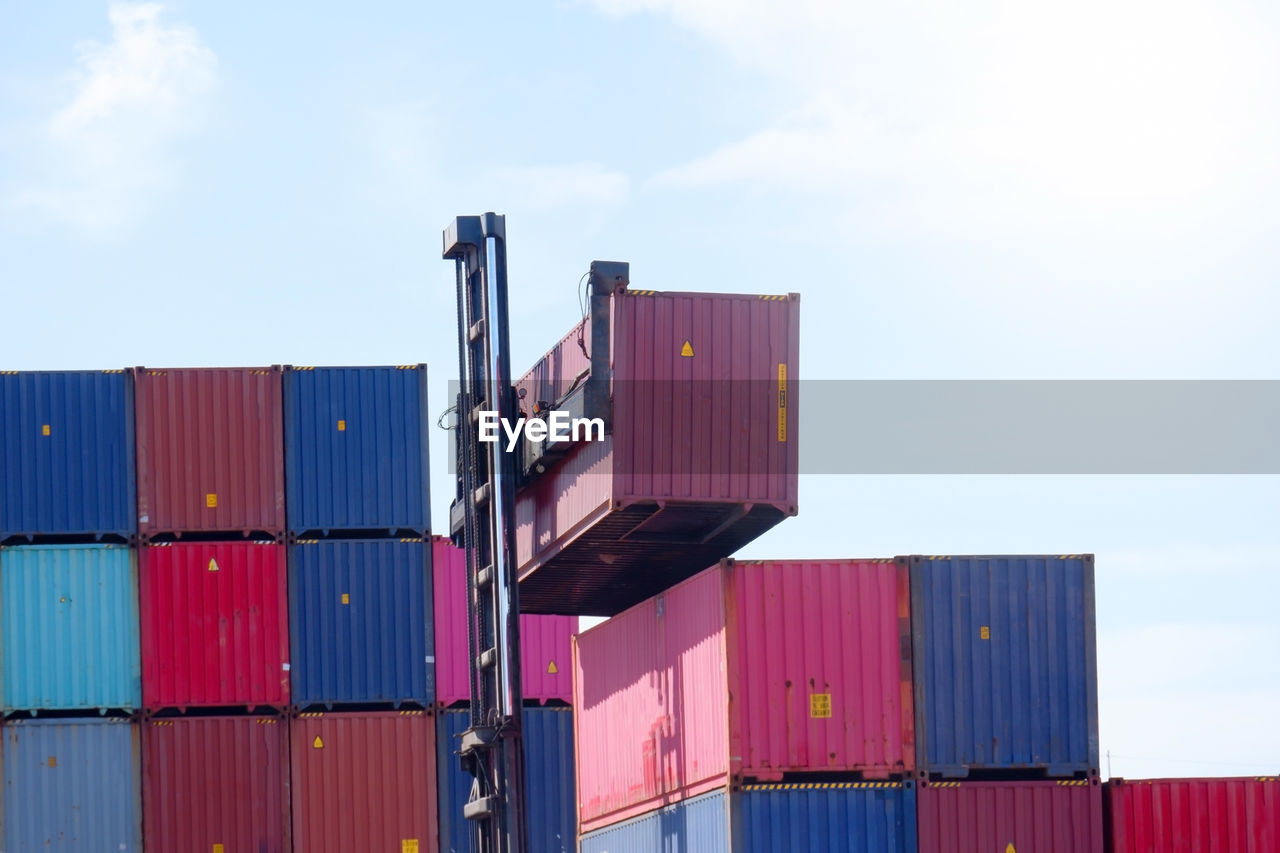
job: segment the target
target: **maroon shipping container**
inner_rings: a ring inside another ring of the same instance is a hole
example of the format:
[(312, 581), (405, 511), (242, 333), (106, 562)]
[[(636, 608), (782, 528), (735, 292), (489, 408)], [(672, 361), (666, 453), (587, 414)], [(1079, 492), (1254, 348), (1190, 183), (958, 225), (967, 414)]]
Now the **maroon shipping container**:
[(177, 851), (225, 851), (229, 853), (286, 853), (290, 850), (289, 825), (287, 724), (282, 717), (243, 717), (155, 719), (143, 723), (144, 775), (143, 779), (144, 847), (150, 853), (173, 853)]
[(140, 534), (218, 531), (282, 533), (285, 526), (285, 506), (281, 368), (135, 370), (136, 407), (138, 522)]
[[(432, 543), (436, 699), (444, 708), (470, 701), (470, 676), (466, 627), (466, 568), (465, 553), (442, 537), (434, 537)], [(573, 683), (571, 641), (577, 626), (576, 617), (522, 614), (520, 618), (520, 634), (522, 669), (522, 693), (524, 700), (543, 704), (549, 702), (572, 703)]]
[(583, 411), (577, 397), (611, 400), (610, 433), (601, 441), (581, 441), (518, 493), (516, 508), (516, 544), (522, 611), (604, 616), (615, 614), (724, 558), (797, 511), (797, 465), (796, 394), (799, 346), (799, 297), (639, 291), (620, 288), (607, 300), (609, 312), (571, 332), (518, 383), (527, 410)]
[(434, 717), (420, 711), (363, 713), (302, 713), (291, 723), (293, 832), (295, 850), (309, 853), (434, 853), (438, 850), (437, 791)]
[(726, 561), (576, 637), (575, 657), (576, 757), (581, 830), (589, 831), (710, 790), (750, 781), (781, 781), (787, 773), (837, 773), (882, 778), (914, 769), (914, 723), (910, 653), (909, 572), (906, 566), (890, 560)]
[(1280, 850), (1280, 777), (1129, 780), (1114, 777), (1105, 786), (1108, 843), (1111, 853), (1197, 853), (1201, 851), (1230, 851), (1234, 853), (1273, 853)]
[(141, 547), (139, 557), (143, 703), (145, 709), (227, 706), (286, 706), (290, 695), (288, 630), (287, 573), (284, 546), (270, 543), (224, 542), (157, 544)]
[(1102, 789), (1098, 778), (1088, 780), (971, 782), (923, 781), (918, 785), (917, 802), (919, 853), (1103, 853)]

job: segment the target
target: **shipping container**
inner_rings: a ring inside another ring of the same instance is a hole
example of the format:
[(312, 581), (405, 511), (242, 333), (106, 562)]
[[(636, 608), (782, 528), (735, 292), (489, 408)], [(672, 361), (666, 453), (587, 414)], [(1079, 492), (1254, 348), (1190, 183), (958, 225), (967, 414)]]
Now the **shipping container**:
[(9, 720), (3, 727), (4, 805), (4, 849), (10, 853), (44, 851), (59, 853), (142, 853), (138, 726), (120, 718), (89, 719)]
[(271, 543), (212, 542), (145, 545), (140, 551), (140, 589), (141, 593), (144, 707), (149, 709), (233, 706), (286, 707), (290, 696), (287, 585), (284, 546)]
[(431, 703), (434, 698), (434, 646), (432, 620), (430, 550), (422, 539), (400, 540), (301, 540), (290, 548), (290, 620), (293, 654), (293, 701), (299, 706), (365, 703)]
[(914, 759), (908, 567), (890, 560), (726, 561), (577, 637), (575, 669), (580, 817), (584, 831), (744, 779), (776, 782), (793, 773), (856, 773), (867, 779), (912, 772)]
[(0, 548), (0, 597), (2, 605), (3, 662), (3, 705), (5, 712), (45, 710), (134, 710), (141, 706), (137, 572), (132, 551), (123, 545), (87, 544), (83, 545), (43, 545)]
[(526, 612), (610, 616), (688, 577), (742, 547), (797, 510), (798, 449), (796, 419), (799, 338), (799, 297), (638, 291), (615, 290), (606, 313), (572, 331), (517, 384), (528, 410), (583, 411), (576, 394), (602, 397), (611, 428), (603, 440), (579, 441), (563, 458), (533, 466), (534, 479), (518, 493), (515, 512), (521, 607)]
[(136, 531), (133, 387), (131, 374), (120, 371), (0, 372), (0, 540), (17, 535), (28, 537), (78, 534), (111, 535), (127, 538)]
[[(525, 708), (522, 713), (527, 807), (528, 853), (576, 853), (576, 821), (573, 749), (573, 723), (571, 709), (554, 705), (546, 708)], [(443, 853), (470, 853), (470, 830), (474, 824), (462, 816), (463, 805), (468, 801), (473, 776), (462, 770), (457, 752), (462, 734), (470, 726), (470, 710), (444, 711), (437, 719), (439, 745), (438, 750), (440, 849)]]
[(295, 850), (316, 853), (430, 853), (438, 850), (435, 719), (423, 711), (301, 714), (291, 722), (291, 786), (293, 843)]
[(919, 853), (1095, 853), (1103, 852), (1102, 788), (1097, 778), (1088, 780), (959, 782), (955, 781), (921, 782), (917, 793)]
[[(468, 658), (466, 580), (466, 553), (442, 537), (432, 539), (436, 651), (436, 699), (444, 708), (470, 702), (470, 674)], [(566, 616), (522, 614), (519, 623), (522, 667), (521, 680), (524, 701), (542, 703), (572, 701), (571, 640), (577, 626), (576, 618)]]
[(135, 370), (139, 531), (145, 535), (210, 532), (267, 533), (280, 536), (285, 526), (285, 503), (281, 368), (273, 368)]
[(153, 719), (143, 723), (143, 809), (147, 853), (224, 850), (230, 853), (287, 853), (290, 848), (288, 835), (289, 811), (287, 783), (288, 751), (287, 724), (283, 718), (271, 716), (242, 716), (181, 719)]
[(582, 836), (580, 853), (778, 853), (913, 853), (917, 849), (914, 781), (893, 782), (848, 782), (748, 785), (735, 792), (718, 791), (706, 794)]
[(427, 372), (425, 364), (396, 367), (287, 368), (284, 374), (286, 481), (288, 529), (295, 534), (379, 529), (424, 534), (429, 530)]
[(917, 763), (922, 770), (948, 777), (965, 777), (973, 771), (1020, 769), (1058, 776), (1098, 772), (1098, 714), (1093, 555), (1050, 556), (910, 557), (911, 568)]
[(1234, 853), (1273, 853), (1280, 850), (1280, 777), (1129, 780), (1114, 777), (1105, 785), (1104, 798), (1109, 853), (1197, 853), (1201, 851), (1230, 851)]

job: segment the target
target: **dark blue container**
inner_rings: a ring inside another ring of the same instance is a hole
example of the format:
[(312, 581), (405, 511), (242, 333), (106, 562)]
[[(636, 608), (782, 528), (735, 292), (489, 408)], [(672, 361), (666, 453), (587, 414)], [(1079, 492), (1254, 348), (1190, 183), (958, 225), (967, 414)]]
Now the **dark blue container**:
[(287, 518), (289, 530), (295, 534), (366, 530), (388, 530), (424, 534), (429, 531), (427, 373), (425, 365), (399, 367), (290, 368), (284, 373), (285, 435)]
[(430, 547), (420, 539), (400, 540), (301, 540), (289, 547), (289, 598), (291, 653), (291, 691), (294, 704), (301, 706), (388, 703), (396, 706), (408, 702), (424, 705), (434, 701), (433, 609), (431, 604)]
[(136, 532), (133, 383), (131, 374), (121, 371), (79, 371), (75, 372), (12, 372), (0, 374), (0, 539), (13, 536), (110, 535), (125, 538)]
[(985, 770), (1036, 771), (1049, 777), (1098, 772), (1097, 678), (1093, 555), (1039, 556), (909, 557), (911, 578), (917, 769), (954, 778)]
[(738, 792), (715, 791), (585, 835), (581, 840), (581, 853), (775, 853), (913, 853), (917, 850), (915, 785), (911, 782), (861, 782), (746, 785)]
[[(529, 853), (576, 853), (576, 797), (572, 710), (564, 707), (537, 707), (522, 710), (528, 807), (527, 812)], [(460, 737), (470, 724), (470, 710), (448, 710), (440, 716), (437, 728), (440, 853), (470, 853), (469, 831), (471, 822), (462, 817), (462, 808), (469, 796), (472, 777), (461, 769), (457, 753)]]

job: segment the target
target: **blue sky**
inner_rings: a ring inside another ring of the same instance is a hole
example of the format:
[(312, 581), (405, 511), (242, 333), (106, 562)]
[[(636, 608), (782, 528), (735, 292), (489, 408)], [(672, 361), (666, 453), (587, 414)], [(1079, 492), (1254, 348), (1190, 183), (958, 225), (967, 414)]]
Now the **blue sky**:
[[(1013, 4), (731, 3), (726, 0), (589, 0), (549, 3), (318, 5), (34, 3), (0, 0), (0, 284), (7, 300), (0, 360), (9, 369), (158, 365), (430, 363), (437, 410), (455, 360), (452, 267), (439, 260), (440, 231), (453, 215), (492, 209), (508, 214), (515, 362), (529, 364), (575, 320), (577, 279), (592, 258), (629, 260), (637, 287), (803, 293), (802, 373), (809, 378), (1276, 378), (1280, 354), (1279, 250), (1280, 26), (1274, 6), (1232, 2), (1081, 2), (1029, 9)], [(1097, 551), (1103, 739), (1117, 775), (1278, 772), (1280, 762), (1274, 710), (1280, 703), (1280, 550), (1278, 478), (894, 478), (807, 476), (800, 514), (751, 547), (749, 556)], [(444, 440), (434, 444), (436, 520), (447, 517)]]

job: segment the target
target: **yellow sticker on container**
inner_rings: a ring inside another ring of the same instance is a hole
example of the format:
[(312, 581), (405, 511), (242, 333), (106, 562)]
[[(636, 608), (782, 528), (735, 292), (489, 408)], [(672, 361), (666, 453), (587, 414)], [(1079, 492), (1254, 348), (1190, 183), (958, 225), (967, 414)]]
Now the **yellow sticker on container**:
[(686, 339), (680, 351), (680, 357), (694, 357), (694, 351), (690, 341)]
[(42, 427), (42, 436), (51, 436), (51, 426), (48, 424), (44, 424)]
[(350, 599), (349, 593), (343, 593), (341, 596), (341, 603), (344, 605), (349, 605)]
[(980, 626), (979, 636), (981, 640), (990, 640), (990, 630), (989, 626)]
[(827, 693), (815, 693), (810, 695), (810, 714), (811, 718), (832, 718), (832, 711), (831, 694)]
[(558, 674), (558, 668), (554, 660), (550, 660), (548, 664), (547, 671), (548, 674)]
[(209, 508), (217, 508), (217, 495), (214, 493), (206, 494), (206, 506)]
[(419, 844), (418, 839), (402, 839), (401, 846), (401, 853), (419, 853)]
[(218, 843), (212, 844), (212, 853), (225, 853), (225, 848), (224, 844)]
[(1017, 853), (1013, 843), (1011, 842), (1006, 845), (1005, 853)]
[(337, 427), (338, 431), (345, 431), (346, 427), (346, 423), (344, 419), (339, 419), (337, 422)]
[(208, 572), (217, 572), (221, 569), (216, 562), (217, 559), (211, 558), (208, 565)]
[(313, 749), (320, 749), (325, 748), (321, 737), (317, 735), (313, 741)]
[(786, 417), (787, 397), (787, 368), (785, 363), (779, 363), (777, 367), (777, 391), (778, 395), (777, 412), (777, 440), (784, 443), (787, 439), (787, 421)]
[(55, 756), (49, 756), (47, 763), (47, 767), (53, 768), (57, 766), (57, 761)]

